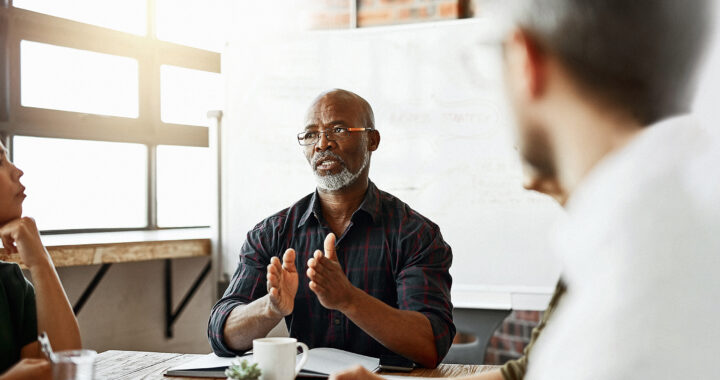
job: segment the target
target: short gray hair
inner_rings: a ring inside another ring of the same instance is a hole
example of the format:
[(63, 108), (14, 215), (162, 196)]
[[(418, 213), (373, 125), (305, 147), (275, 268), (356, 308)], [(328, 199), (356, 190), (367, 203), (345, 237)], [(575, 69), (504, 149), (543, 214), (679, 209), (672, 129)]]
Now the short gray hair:
[(646, 125), (675, 114), (689, 111), (696, 91), (698, 70), (709, 38), (712, 21), (712, 0), (509, 0), (513, 7), (513, 22), (528, 33), (543, 50), (558, 58), (578, 83), (599, 100), (626, 113)]

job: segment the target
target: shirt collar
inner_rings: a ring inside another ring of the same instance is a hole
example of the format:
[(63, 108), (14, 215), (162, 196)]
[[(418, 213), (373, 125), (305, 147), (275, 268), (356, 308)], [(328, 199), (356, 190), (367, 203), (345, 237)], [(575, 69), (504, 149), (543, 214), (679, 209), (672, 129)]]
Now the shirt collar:
[(372, 218), (373, 223), (377, 224), (380, 219), (381, 207), (380, 196), (379, 191), (372, 181), (369, 181), (368, 189), (366, 193), (365, 198), (357, 210), (362, 210), (368, 214)]
[[(378, 223), (381, 210), (380, 197), (379, 191), (372, 181), (369, 181), (367, 190), (364, 198), (360, 205), (353, 215), (353, 217), (361, 210), (368, 214), (376, 225)], [(306, 210), (304, 212), (298, 224), (298, 228), (303, 227), (310, 217), (314, 216), (319, 222), (322, 214), (317, 188), (311, 198)]]

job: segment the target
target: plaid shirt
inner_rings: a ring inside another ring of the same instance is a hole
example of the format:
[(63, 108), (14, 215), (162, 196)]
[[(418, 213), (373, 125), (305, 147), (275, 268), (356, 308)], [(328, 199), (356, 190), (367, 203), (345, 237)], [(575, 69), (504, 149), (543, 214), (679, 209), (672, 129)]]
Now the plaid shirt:
[[(450, 297), (451, 279), (449, 270), (452, 260), (452, 249), (443, 239), (438, 226), (413, 210), (408, 205), (391, 195), (379, 190), (371, 181), (365, 198), (353, 215), (346, 231), (336, 242), (337, 256), (348, 278), (353, 285), (389, 305), (400, 309), (420, 312), (428, 318), (432, 327), (439, 363), (447, 353), (455, 334)], [(223, 343), (223, 329), (226, 319), (233, 308), (253, 301), (266, 295), (266, 268), (272, 256), (281, 257), (287, 248), (295, 248), (299, 282), (293, 311), (285, 320), (291, 336), (311, 347), (331, 347), (376, 357), (391, 352), (366, 333), (339, 311), (325, 309), (311, 290), (306, 273), (308, 260), (316, 249), (323, 250), (324, 239), (331, 231), (323, 219), (317, 192), (307, 196), (294, 205), (264, 220), (248, 233), (240, 254), (240, 263), (224, 295), (213, 307), (208, 326), (209, 341), (216, 354), (227, 357), (238, 354)]]

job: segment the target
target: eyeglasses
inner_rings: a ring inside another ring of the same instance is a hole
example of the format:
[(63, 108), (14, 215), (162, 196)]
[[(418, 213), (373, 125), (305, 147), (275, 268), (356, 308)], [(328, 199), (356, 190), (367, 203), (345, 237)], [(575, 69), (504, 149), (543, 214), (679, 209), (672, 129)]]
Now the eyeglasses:
[(297, 136), (298, 141), (301, 146), (315, 145), (320, 139), (321, 134), (325, 134), (328, 141), (340, 141), (345, 139), (349, 136), (351, 132), (358, 132), (374, 130), (374, 128), (358, 128), (336, 127), (322, 131), (307, 131), (299, 133)]

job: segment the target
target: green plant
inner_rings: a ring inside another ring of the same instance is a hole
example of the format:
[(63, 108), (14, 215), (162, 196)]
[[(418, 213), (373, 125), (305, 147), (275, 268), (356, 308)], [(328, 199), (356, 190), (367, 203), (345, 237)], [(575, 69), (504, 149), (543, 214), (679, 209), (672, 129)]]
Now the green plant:
[(251, 365), (244, 359), (241, 363), (236, 360), (226, 369), (225, 374), (229, 379), (238, 380), (258, 380), (261, 374), (261, 370), (257, 366), (257, 362)]

